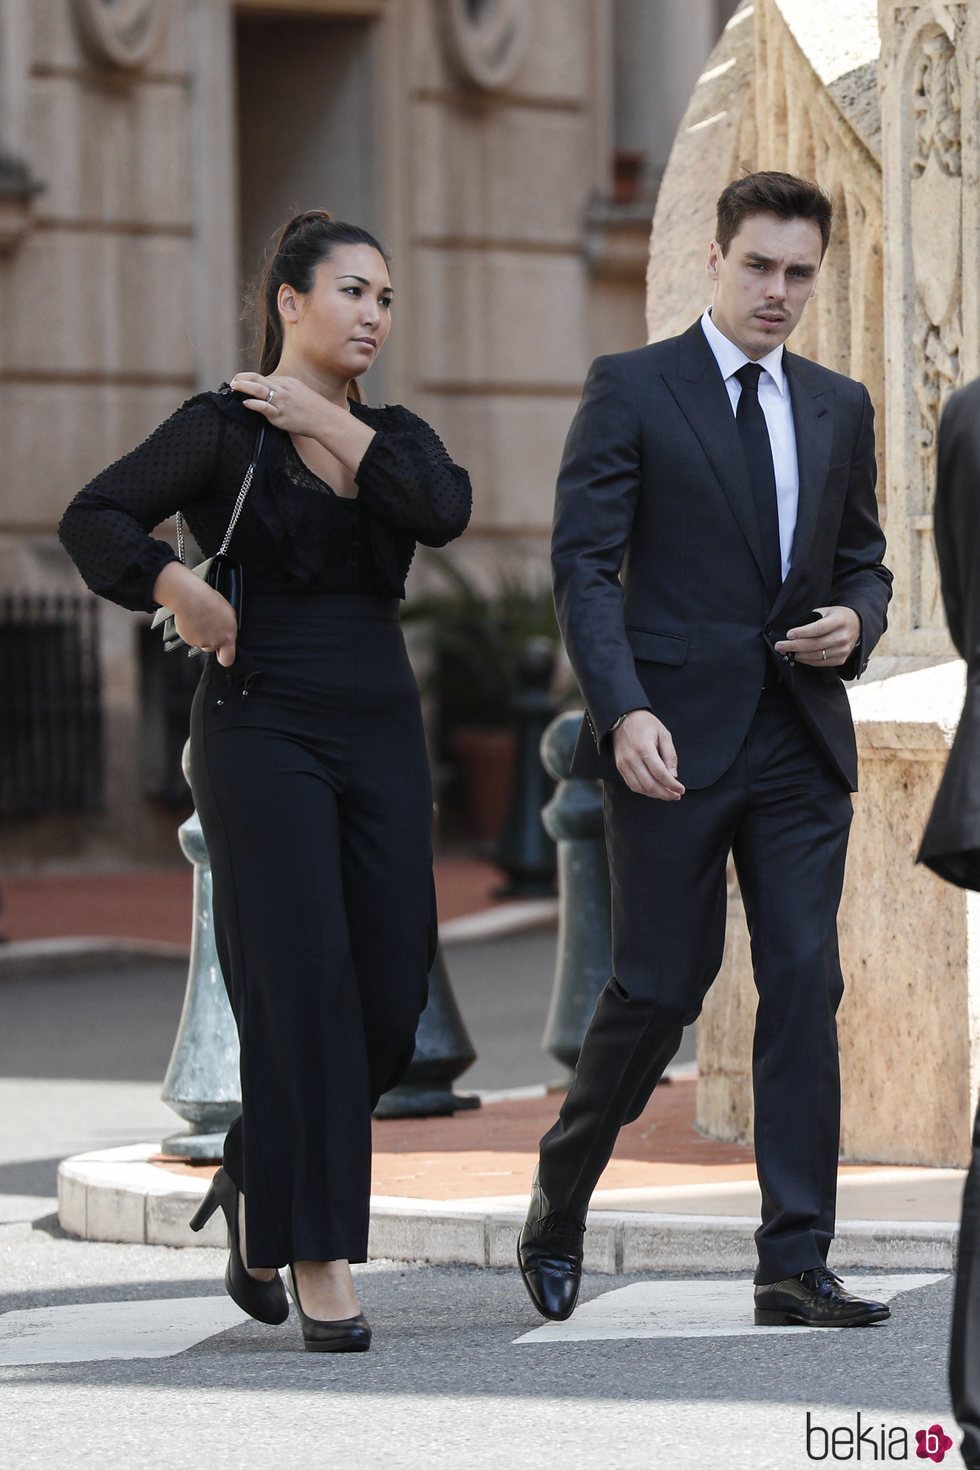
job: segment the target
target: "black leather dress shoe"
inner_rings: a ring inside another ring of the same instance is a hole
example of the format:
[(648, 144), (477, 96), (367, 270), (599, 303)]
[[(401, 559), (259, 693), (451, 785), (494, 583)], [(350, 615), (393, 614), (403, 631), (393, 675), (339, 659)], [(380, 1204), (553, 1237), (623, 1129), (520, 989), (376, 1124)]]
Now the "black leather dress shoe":
[(777, 1326), (786, 1325), (804, 1325), (812, 1327), (840, 1327), (863, 1326), (887, 1320), (891, 1314), (887, 1304), (858, 1298), (844, 1290), (840, 1279), (826, 1267), (820, 1267), (782, 1281), (755, 1287), (755, 1325)]
[(518, 1263), (523, 1280), (533, 1304), (544, 1317), (554, 1321), (565, 1321), (571, 1314), (577, 1302), (582, 1273), (584, 1222), (576, 1216), (552, 1210), (539, 1184), (535, 1179), (528, 1213), (518, 1241)]

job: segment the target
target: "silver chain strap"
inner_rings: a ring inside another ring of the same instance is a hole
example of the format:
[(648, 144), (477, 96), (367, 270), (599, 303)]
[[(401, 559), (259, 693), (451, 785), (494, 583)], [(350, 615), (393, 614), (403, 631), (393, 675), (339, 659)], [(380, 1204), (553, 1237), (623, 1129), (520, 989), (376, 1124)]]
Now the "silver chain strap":
[[(224, 555), (227, 551), (233, 533), (241, 514), (249, 490), (253, 480), (264, 437), (264, 424), (260, 429), (253, 457), (247, 469), (234, 506), (226, 532), (219, 548), (218, 555)], [(186, 563), (182, 512), (176, 511), (176, 532), (179, 562)]]

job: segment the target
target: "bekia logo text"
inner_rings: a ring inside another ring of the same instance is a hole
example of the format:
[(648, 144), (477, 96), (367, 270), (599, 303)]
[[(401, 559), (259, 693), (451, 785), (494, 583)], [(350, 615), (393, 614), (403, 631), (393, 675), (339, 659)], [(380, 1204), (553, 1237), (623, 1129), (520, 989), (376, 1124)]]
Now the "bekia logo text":
[[(810, 1461), (857, 1462), (900, 1462), (909, 1460), (911, 1447), (908, 1433), (904, 1427), (866, 1423), (858, 1411), (855, 1426), (839, 1425), (829, 1428), (818, 1423), (808, 1410), (806, 1422), (806, 1451)], [(941, 1463), (954, 1442), (936, 1422), (928, 1428), (915, 1432), (914, 1459)]]

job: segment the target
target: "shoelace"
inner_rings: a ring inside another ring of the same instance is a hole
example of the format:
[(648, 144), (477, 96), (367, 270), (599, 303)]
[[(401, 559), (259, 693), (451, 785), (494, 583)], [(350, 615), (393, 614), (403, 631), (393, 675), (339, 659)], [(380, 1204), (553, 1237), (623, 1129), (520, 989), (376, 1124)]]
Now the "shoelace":
[(573, 1217), (553, 1212), (541, 1218), (538, 1224), (538, 1234), (547, 1234), (547, 1243), (575, 1254), (581, 1249), (582, 1236), (585, 1230), (585, 1225)]
[[(812, 1273), (818, 1287), (828, 1285), (832, 1292), (836, 1293), (837, 1289), (843, 1285), (842, 1279), (837, 1276), (829, 1268), (825, 1267), (813, 1268)], [(806, 1275), (811, 1273), (801, 1273), (801, 1279)]]

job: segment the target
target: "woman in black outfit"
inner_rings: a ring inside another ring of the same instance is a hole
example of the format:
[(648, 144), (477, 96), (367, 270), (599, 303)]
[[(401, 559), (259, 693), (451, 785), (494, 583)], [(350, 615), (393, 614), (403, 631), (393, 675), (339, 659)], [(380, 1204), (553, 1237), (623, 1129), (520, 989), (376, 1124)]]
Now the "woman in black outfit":
[[(355, 381), (372, 364), (389, 331), (392, 293), (384, 252), (367, 232), (312, 210), (289, 221), (280, 232), (264, 286), (265, 338), (259, 373), (242, 372), (221, 390), (195, 395), (140, 446), (99, 475), (74, 498), (61, 523), (61, 539), (91, 589), (133, 610), (172, 608), (180, 636), (208, 653), (191, 715), (191, 786), (212, 862), (216, 942), (241, 1041), (242, 1115), (227, 1133), (224, 1162), (193, 1224), (199, 1229), (218, 1205), (225, 1211), (232, 1245), (225, 1285), (242, 1308), (262, 1321), (281, 1322), (289, 1312), (278, 1268), (288, 1262), (307, 1349), (363, 1351), (370, 1341), (348, 1264), (366, 1260), (372, 1108), (410, 1061), (436, 939), (431, 862), (431, 790), (417, 688), (403, 643), (398, 608), (416, 542), (441, 546), (464, 531), (470, 512), (470, 483), (430, 427), (403, 407), (371, 408), (361, 402)], [(158, 523), (180, 509), (206, 556), (221, 542), (262, 425), (266, 435), (229, 551), (243, 566), (244, 600), (240, 628), (230, 603), (178, 561), (170, 545), (149, 535)]]

